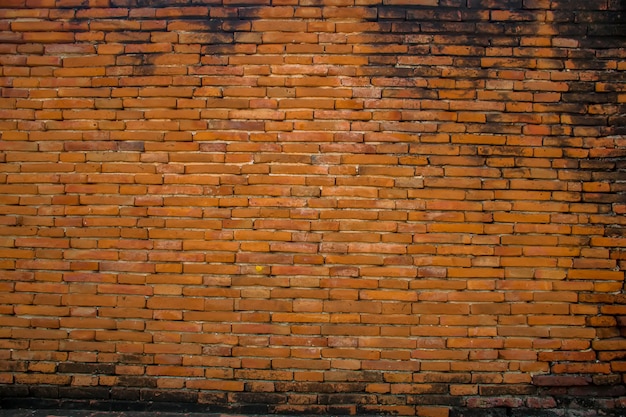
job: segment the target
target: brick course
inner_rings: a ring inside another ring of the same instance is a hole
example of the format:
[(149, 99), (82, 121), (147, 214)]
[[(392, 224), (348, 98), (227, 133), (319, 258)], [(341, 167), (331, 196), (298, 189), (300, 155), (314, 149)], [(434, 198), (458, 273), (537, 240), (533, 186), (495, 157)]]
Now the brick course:
[(625, 260), (626, 161), (626, 3), (616, 0), (154, 0), (5, 0), (0, 7), (0, 394), (2, 406), (90, 404), (94, 406), (249, 413), (394, 414), (430, 417), (560, 415), (579, 408), (620, 416), (626, 407), (626, 298), (623, 293)]

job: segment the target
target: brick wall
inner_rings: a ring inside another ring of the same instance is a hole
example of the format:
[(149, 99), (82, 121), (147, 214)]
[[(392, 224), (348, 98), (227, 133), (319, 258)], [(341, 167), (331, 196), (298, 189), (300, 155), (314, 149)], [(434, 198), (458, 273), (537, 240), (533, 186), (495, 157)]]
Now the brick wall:
[(250, 413), (397, 414), (429, 417), (563, 415), (565, 409), (621, 415), (626, 409), (626, 298), (623, 293), (625, 249), (626, 4), (614, 0), (2, 0), (0, 12), (0, 393), (4, 407), (21, 405), (74, 406), (84, 400), (98, 407), (120, 406)]

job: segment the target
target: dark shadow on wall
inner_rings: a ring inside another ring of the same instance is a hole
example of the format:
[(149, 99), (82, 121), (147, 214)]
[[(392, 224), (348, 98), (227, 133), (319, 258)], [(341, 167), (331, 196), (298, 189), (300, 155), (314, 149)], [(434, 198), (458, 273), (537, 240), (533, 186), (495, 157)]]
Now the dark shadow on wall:
[[(584, 249), (603, 248), (610, 252), (610, 273), (614, 279), (606, 294), (581, 291), (577, 294), (579, 305), (597, 313), (588, 315), (584, 326), (596, 336), (586, 337), (580, 349), (591, 349), (600, 369), (610, 369), (610, 363), (626, 358), (626, 351), (622, 350), (626, 317), (626, 301), (618, 276), (623, 269), (626, 253), (616, 241), (626, 235), (621, 219), (626, 201), (626, 106), (624, 99), (625, 74), (622, 53), (626, 45), (626, 1), (609, 1), (607, 10), (600, 10), (587, 1), (552, 1), (550, 10), (513, 10), (495, 2), (456, 2), (454, 9), (442, 8), (443, 1), (436, 7), (410, 7), (376, 6), (379, 31), (388, 30), (393, 36), (372, 37), (370, 48), (382, 53), (368, 55), (369, 65), (359, 71), (384, 83), (382, 97), (404, 98), (406, 103), (413, 101), (420, 112), (404, 112), (400, 119), (388, 122), (382, 128), (417, 135), (420, 139), (411, 145), (411, 152), (432, 161), (437, 157), (429, 154), (427, 142), (438, 134), (451, 140), (472, 137), (473, 143), (459, 145), (462, 153), (487, 166), (495, 166), (495, 160), (504, 156), (513, 158), (518, 174), (528, 169), (522, 161), (542, 154), (522, 145), (540, 135), (542, 151), (561, 156), (553, 161), (551, 167), (561, 180), (576, 176), (569, 190), (576, 192), (575, 201), (583, 205), (598, 205), (598, 212), (591, 216), (581, 215), (581, 220), (600, 229), (602, 234), (581, 240)], [(567, 364), (575, 354), (564, 348), (542, 356), (549, 364), (550, 371), (534, 378), (534, 384), (545, 393), (568, 384), (587, 386), (569, 389), (571, 393), (598, 395), (624, 394), (619, 371), (593, 373)], [(442, 116), (471, 111), (474, 117), (445, 126), (440, 117), (435, 123), (430, 117), (442, 108), (448, 111), (437, 113)], [(485, 142), (494, 133), (520, 135), (520, 143), (510, 146), (493, 145)], [(572, 280), (581, 275), (589, 260), (571, 259), (573, 265), (565, 277)], [(499, 100), (509, 101), (503, 111), (490, 107), (480, 99), (497, 92)], [(409, 131), (411, 124), (433, 127), (434, 131)], [(424, 168), (426, 193), (432, 180)], [(520, 78), (508, 81), (505, 77), (513, 73)], [(486, 13), (491, 17), (488, 21), (481, 19)], [(439, 109), (427, 109), (432, 103)], [(391, 53), (403, 47), (402, 53)]]

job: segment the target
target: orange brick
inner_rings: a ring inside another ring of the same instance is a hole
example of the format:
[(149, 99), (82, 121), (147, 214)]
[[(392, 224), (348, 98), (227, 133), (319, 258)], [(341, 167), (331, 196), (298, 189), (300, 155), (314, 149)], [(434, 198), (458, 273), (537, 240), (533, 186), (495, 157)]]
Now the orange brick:
[[(133, 7), (122, 0), (7, 0), (0, 11), (1, 96), (0, 103), (0, 277), (0, 381), (7, 385), (63, 385), (58, 396), (100, 395), (96, 385), (132, 394), (243, 409), (252, 404), (285, 414), (393, 414), (448, 417), (459, 400), (472, 406), (554, 408), (556, 402), (525, 394), (527, 385), (552, 386), (576, 396), (596, 395), (598, 387), (619, 384), (623, 366), (620, 321), (626, 314), (622, 297), (624, 250), (620, 172), (619, 106), (626, 98), (614, 72), (625, 69), (610, 13), (622, 12), (616, 0), (602, 5), (528, 0), (503, 7), (493, 0), (389, 0), (379, 6), (348, 1), (228, 0), (220, 7)], [(565, 17), (575, 15), (587, 33), (584, 42), (572, 38)], [(56, 376), (58, 366), (76, 369)]]

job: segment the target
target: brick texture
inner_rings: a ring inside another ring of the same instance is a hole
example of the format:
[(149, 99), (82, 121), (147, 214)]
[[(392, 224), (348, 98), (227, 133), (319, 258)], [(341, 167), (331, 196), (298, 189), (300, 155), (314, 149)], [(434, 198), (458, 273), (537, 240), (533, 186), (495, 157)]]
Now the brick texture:
[(132, 402), (139, 407), (249, 413), (393, 414), (429, 417), (563, 415), (568, 408), (622, 415), (626, 408), (626, 297), (623, 292), (626, 251), (626, 3), (618, 0), (5, 0), (0, 2), (0, 390), (3, 405), (53, 404)]

